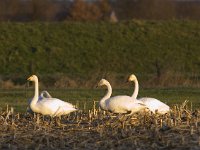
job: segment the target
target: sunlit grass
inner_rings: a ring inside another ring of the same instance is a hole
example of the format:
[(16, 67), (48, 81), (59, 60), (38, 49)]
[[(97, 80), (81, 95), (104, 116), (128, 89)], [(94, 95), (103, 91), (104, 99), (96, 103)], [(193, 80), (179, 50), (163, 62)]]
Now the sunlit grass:
[[(164, 102), (171, 106), (175, 104), (179, 104), (185, 101), (185, 100), (189, 100), (189, 103), (192, 103), (193, 108), (200, 108), (200, 92), (198, 88), (169, 88), (171, 89), (163, 88), (159, 88), (155, 89), (140, 89), (138, 97), (151, 97), (159, 99)], [(91, 109), (93, 105), (93, 100), (98, 101), (103, 97), (106, 92), (106, 89), (48, 89), (48, 91), (52, 96), (74, 104), (74, 105), (78, 104), (79, 108), (83, 109), (85, 103), (85, 109)], [(5, 110), (7, 105), (14, 108), (15, 111), (21, 112), (25, 112), (28, 105), (27, 103), (28, 99), (32, 98), (34, 93), (34, 89), (30, 88), (27, 90), (28, 89), (14, 90), (0, 90), (0, 108)], [(113, 96), (116, 95), (131, 95), (133, 91), (133, 89), (113, 89)]]

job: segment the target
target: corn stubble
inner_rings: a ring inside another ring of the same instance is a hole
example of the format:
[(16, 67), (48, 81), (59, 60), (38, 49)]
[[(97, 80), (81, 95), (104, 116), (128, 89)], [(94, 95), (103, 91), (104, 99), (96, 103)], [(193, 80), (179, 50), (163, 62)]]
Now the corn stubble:
[[(174, 105), (170, 113), (163, 115), (153, 114), (149, 112), (142, 112), (131, 116), (125, 115), (117, 115), (105, 112), (95, 107), (95, 102), (92, 110), (85, 110), (72, 113), (70, 115), (59, 118), (52, 118), (48, 116), (44, 116), (37, 114), (29, 114), (27, 113), (23, 114), (15, 113), (13, 108), (9, 107), (4, 111), (0, 112), (0, 149), (99, 149), (97, 148), (106, 149), (195, 149), (200, 149), (200, 111), (189, 108), (189, 104), (186, 100), (182, 105)], [(57, 123), (57, 119), (60, 119), (60, 124)]]

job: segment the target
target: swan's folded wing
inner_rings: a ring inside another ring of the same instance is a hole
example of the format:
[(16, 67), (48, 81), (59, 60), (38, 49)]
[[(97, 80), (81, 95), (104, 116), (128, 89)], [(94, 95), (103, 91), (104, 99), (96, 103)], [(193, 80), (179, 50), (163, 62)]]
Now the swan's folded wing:
[(77, 109), (76, 108), (63, 106), (61, 107), (59, 107), (53, 115), (54, 116), (59, 116), (71, 113), (72, 112), (77, 111)]
[[(54, 115), (59, 109), (66, 111), (67, 113), (69, 109), (71, 111), (73, 110), (75, 111), (76, 110), (72, 104), (68, 103), (58, 99), (54, 98), (44, 98), (43, 100), (38, 102), (37, 105), (38, 109), (43, 113), (41, 114), (45, 114)], [(65, 114), (67, 114), (66, 112)]]
[(108, 109), (112, 112), (119, 113), (126, 113), (131, 111), (132, 113), (140, 111), (140, 110), (145, 108), (147, 106), (141, 101), (135, 100), (135, 101), (129, 96), (117, 96), (110, 98), (108, 103), (107, 105)]
[(170, 107), (164, 103), (154, 98), (150, 98), (147, 97), (139, 99), (149, 108), (150, 112), (151, 110), (154, 114), (157, 109), (158, 112), (159, 113), (163, 114), (168, 112), (170, 109)]
[(50, 100), (49, 104), (50, 103), (55, 104), (57, 106), (63, 106), (70, 107), (74, 107), (74, 105), (72, 105), (72, 104), (61, 100), (56, 98), (46, 98), (44, 99), (45, 101)]

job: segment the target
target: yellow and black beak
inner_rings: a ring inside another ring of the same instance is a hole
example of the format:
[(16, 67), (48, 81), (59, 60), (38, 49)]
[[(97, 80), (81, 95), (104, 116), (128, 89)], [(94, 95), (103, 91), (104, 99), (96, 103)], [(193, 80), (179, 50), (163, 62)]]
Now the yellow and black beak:
[(31, 81), (32, 77), (31, 75), (29, 78), (26, 79), (29, 81)]
[(96, 88), (101, 87), (102, 86), (100, 81), (96, 86)]

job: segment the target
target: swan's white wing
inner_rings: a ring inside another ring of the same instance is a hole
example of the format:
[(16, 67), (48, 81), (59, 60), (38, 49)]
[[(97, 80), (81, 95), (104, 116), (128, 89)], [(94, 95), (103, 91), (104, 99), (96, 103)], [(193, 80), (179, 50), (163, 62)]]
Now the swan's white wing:
[(71, 112), (77, 111), (77, 109), (73, 107), (63, 106), (62, 106), (58, 108), (56, 112), (55, 112), (53, 116), (59, 116), (63, 115), (68, 114)]
[(47, 101), (48, 100), (54, 101), (51, 103), (56, 103), (56, 105), (60, 106), (73, 107), (75, 106), (73, 105), (72, 104), (61, 100), (56, 98), (44, 98), (43, 100)]
[[(60, 115), (65, 114), (67, 114), (71, 112), (76, 110), (73, 105), (67, 102), (65, 102), (59, 99), (53, 98), (44, 98), (40, 101), (36, 103), (37, 107), (41, 114), (42, 113), (44, 115), (50, 115), (55, 116), (56, 113), (58, 113), (58, 110), (62, 110), (62, 114)], [(61, 113), (60, 111), (59, 113)]]
[(140, 110), (145, 108), (145, 105), (141, 102), (137, 103), (137, 101), (135, 101), (129, 96), (117, 96), (113, 97), (107, 100), (106, 103), (108, 110), (115, 113), (132, 113), (140, 111)]
[(143, 97), (145, 98), (141, 98), (138, 100), (140, 100), (149, 108), (150, 112), (151, 110), (154, 114), (157, 109), (158, 113), (163, 114), (167, 113), (168, 111), (169, 113), (170, 108), (169, 106), (162, 102), (157, 99), (153, 98)]

